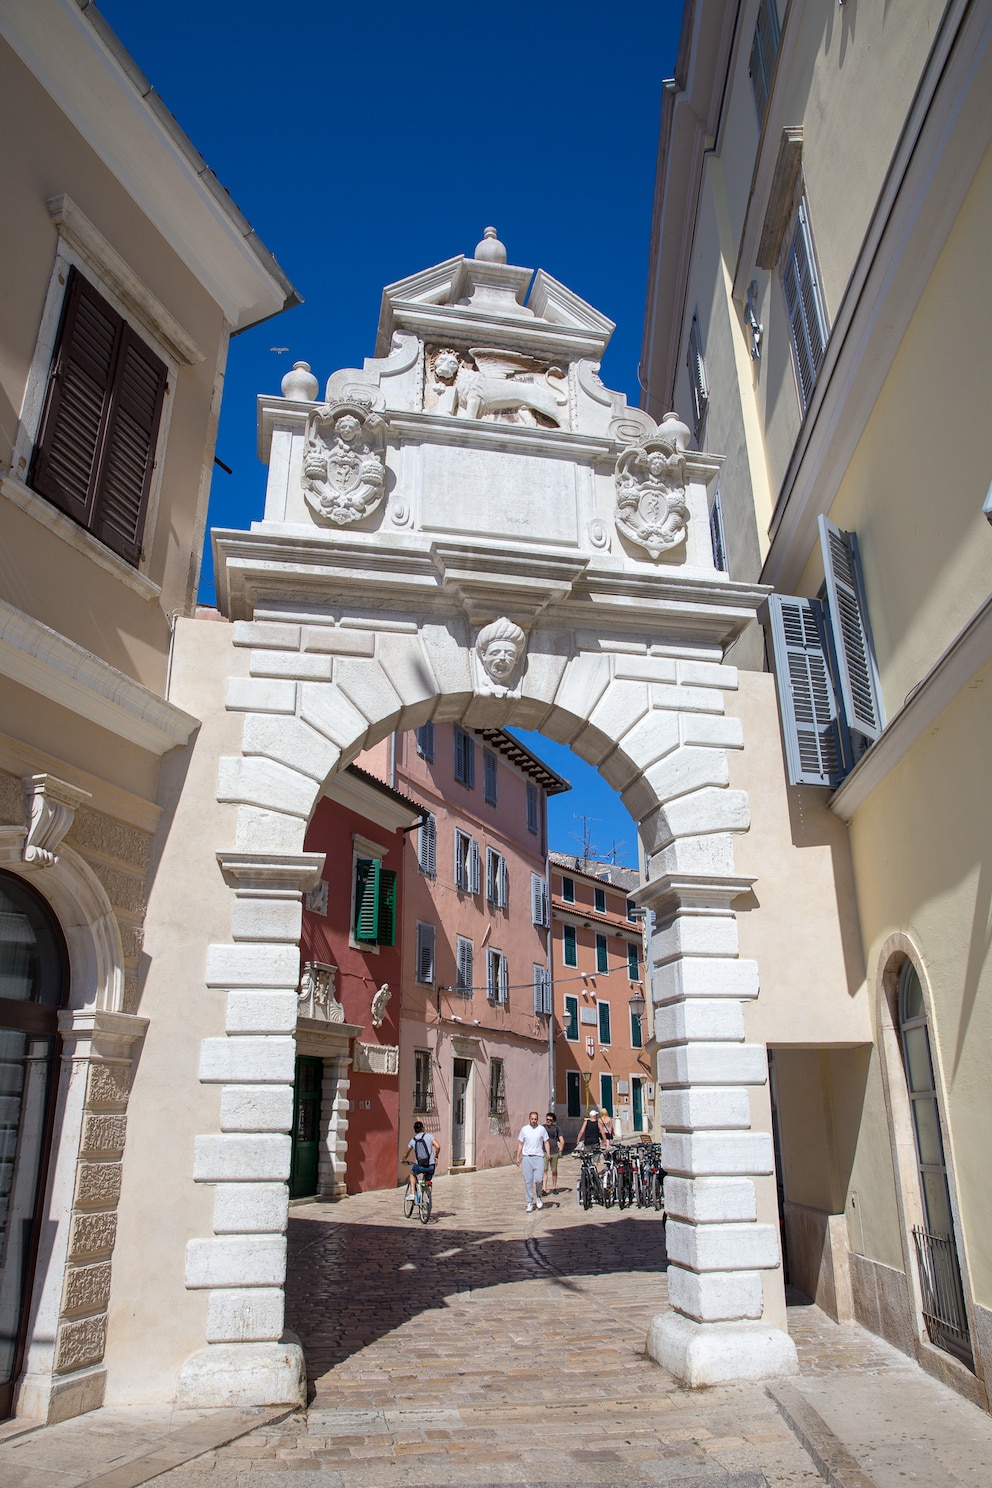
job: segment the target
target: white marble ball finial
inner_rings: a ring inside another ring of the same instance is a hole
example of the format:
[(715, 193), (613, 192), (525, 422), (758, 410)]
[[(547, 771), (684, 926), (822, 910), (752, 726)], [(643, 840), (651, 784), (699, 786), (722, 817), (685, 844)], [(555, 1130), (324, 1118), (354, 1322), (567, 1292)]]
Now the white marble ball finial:
[(504, 245), (498, 239), (496, 229), (491, 226), (485, 228), (483, 240), (476, 247), (474, 255), (475, 259), (479, 261), (502, 264), (507, 263), (507, 251)]

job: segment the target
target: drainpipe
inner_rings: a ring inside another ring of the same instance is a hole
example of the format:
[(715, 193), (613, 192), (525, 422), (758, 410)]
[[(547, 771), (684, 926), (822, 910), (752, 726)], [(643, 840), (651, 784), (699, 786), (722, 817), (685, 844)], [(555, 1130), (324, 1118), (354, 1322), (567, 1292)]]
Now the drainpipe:
[(555, 995), (552, 962), (551, 895), (549, 862), (546, 854), (545, 861), (545, 880), (548, 923), (546, 930), (546, 954), (548, 979), (550, 988), (551, 1006), (548, 1028), (549, 1056), (549, 1100), (548, 1109), (556, 1114), (556, 1080), (554, 1038), (555, 1024)]

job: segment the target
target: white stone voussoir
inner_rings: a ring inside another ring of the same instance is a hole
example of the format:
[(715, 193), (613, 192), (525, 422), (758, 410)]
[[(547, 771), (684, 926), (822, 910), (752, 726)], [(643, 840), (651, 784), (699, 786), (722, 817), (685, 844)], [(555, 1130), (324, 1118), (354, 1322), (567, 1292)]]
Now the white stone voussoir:
[(752, 999), (758, 995), (759, 987), (758, 967), (756, 961), (731, 958), (694, 957), (686, 954), (681, 959), (670, 961), (655, 967), (652, 978), (652, 993), (655, 1004), (659, 1006), (686, 998), (726, 998), (740, 1001)]
[(284, 1328), (285, 1297), (281, 1288), (234, 1288), (212, 1291), (209, 1296), (206, 1335), (209, 1343), (279, 1342)]
[(351, 751), (364, 744), (369, 733), (369, 719), (335, 686), (303, 685), (300, 694), (300, 716), (344, 751)]
[(348, 658), (340, 658), (335, 661), (335, 684), (339, 690), (371, 724), (380, 727), (390, 725), (398, 718), (403, 706), (403, 701), (378, 662)]
[(233, 628), (233, 642), (235, 646), (244, 647), (295, 651), (299, 649), (301, 641), (301, 627), (297, 624), (263, 621), (235, 621)]
[(729, 768), (725, 753), (721, 749), (680, 746), (646, 771), (646, 778), (654, 791), (657, 800), (667, 803), (704, 787), (723, 787), (729, 783)]
[(439, 689), (427, 655), (417, 635), (383, 633), (379, 638), (378, 659), (385, 675), (405, 708), (431, 702), (437, 695)]
[(296, 989), (299, 983), (300, 960), (298, 947), (294, 945), (247, 942), (248, 943), (209, 945), (207, 949), (205, 980), (208, 987), (235, 988)]
[(204, 1083), (237, 1084), (292, 1084), (294, 1078), (296, 1038), (279, 1036), (259, 1037), (242, 1036), (232, 1038), (224, 1037), (204, 1039), (201, 1044), (199, 1079)]
[(295, 990), (241, 989), (228, 993), (225, 1030), (230, 1034), (291, 1034), (295, 1032), (298, 1008), (298, 998)]
[(252, 677), (290, 678), (299, 681), (330, 681), (332, 673), (332, 658), (327, 654), (305, 653), (297, 651), (255, 650), (250, 653), (249, 668)]
[(213, 1227), (216, 1234), (282, 1234), (286, 1231), (288, 1216), (288, 1188), (285, 1182), (251, 1183), (226, 1182), (218, 1185), (215, 1191)]
[(666, 1226), (666, 1249), (670, 1262), (700, 1272), (720, 1272), (769, 1269), (777, 1266), (780, 1258), (776, 1228), (769, 1224), (745, 1223), (719, 1223), (700, 1225), (670, 1218)]
[(322, 783), (334, 768), (340, 757), (340, 749), (323, 734), (297, 718), (280, 717), (269, 714), (251, 714), (244, 719), (243, 750), (246, 755), (268, 757), (302, 774)]
[(293, 715), (296, 710), (297, 684), (293, 681), (265, 678), (247, 678), (233, 677), (228, 679), (226, 697), (226, 709), (233, 711)]
[(657, 1053), (657, 1081), (663, 1087), (686, 1086), (763, 1085), (767, 1078), (767, 1062), (765, 1046), (756, 1044), (705, 1043), (668, 1046)]
[(668, 657), (626, 654), (616, 654), (614, 658), (614, 675), (619, 679), (627, 679), (650, 683), (673, 684), (677, 679), (676, 661)]
[(293, 1088), (289, 1085), (239, 1085), (223, 1088), (221, 1095), (221, 1129), (225, 1132), (289, 1132), (292, 1126), (293, 1106)]
[(262, 757), (222, 757), (219, 763), (217, 799), (222, 802), (232, 802), (259, 807), (309, 819), (319, 788), (314, 779), (273, 760)]
[(735, 717), (693, 713), (685, 713), (680, 718), (682, 741), (684, 745), (738, 750), (744, 748), (743, 726), (741, 720)]
[(197, 1136), (194, 1145), (194, 1180), (198, 1182), (282, 1182), (289, 1178), (291, 1139), (287, 1133), (256, 1132), (248, 1134), (225, 1133)]
[(301, 1406), (306, 1403), (306, 1376), (304, 1356), (300, 1345), (287, 1343), (245, 1343), (241, 1344), (213, 1344), (189, 1356), (184, 1362), (179, 1377), (176, 1400), (177, 1409), (239, 1408), (282, 1405)]
[(661, 1046), (693, 1041), (743, 1041), (745, 1029), (741, 1003), (732, 999), (703, 998), (682, 1000), (659, 1007), (656, 1012), (654, 1025), (656, 1042)]
[(674, 800), (661, 808), (647, 824), (642, 822), (641, 833), (646, 852), (650, 855), (660, 851), (675, 839), (685, 836), (702, 836), (710, 833), (741, 832), (747, 830), (750, 824), (747, 792), (715, 787), (706, 787)]
[(734, 875), (734, 860), (733, 837), (728, 833), (716, 833), (708, 835), (683, 837), (669, 843), (658, 852), (652, 854), (648, 861), (649, 882), (671, 875), (692, 874), (728, 878)]
[(718, 714), (723, 713), (725, 704), (722, 690), (674, 685), (651, 685), (652, 707), (681, 713), (689, 711), (706, 712)]
[(692, 1177), (702, 1176), (767, 1175), (774, 1171), (772, 1140), (769, 1134), (758, 1132), (697, 1131), (692, 1133), (666, 1133), (662, 1139), (663, 1163), (666, 1171)]
[(683, 1219), (696, 1224), (755, 1221), (757, 1212), (756, 1187), (750, 1178), (729, 1178), (719, 1177), (685, 1178), (669, 1174), (664, 1181), (664, 1198), (666, 1214), (671, 1218)]
[(242, 805), (238, 807), (235, 846), (239, 851), (275, 854), (297, 854), (302, 851), (307, 822), (305, 818), (253, 806)]
[(303, 634), (303, 649), (308, 652), (343, 655), (372, 657), (375, 653), (376, 637), (375, 632), (331, 625), (305, 626)]
[(796, 1374), (798, 1367), (795, 1345), (785, 1332), (756, 1323), (699, 1324), (675, 1313), (664, 1313), (655, 1318), (649, 1331), (646, 1352), (661, 1366), (692, 1388), (714, 1386), (738, 1380), (755, 1380)]
[(673, 1131), (712, 1130), (747, 1130), (750, 1126), (750, 1100), (746, 1089), (730, 1087), (724, 1088), (682, 1089), (662, 1090), (658, 1096), (657, 1109), (658, 1121), (664, 1129)]
[(604, 654), (582, 653), (570, 662), (563, 675), (554, 698), (554, 706), (545, 722), (545, 732), (558, 741), (571, 743), (611, 683), (610, 658)]
[(721, 663), (681, 659), (677, 662), (678, 680), (681, 685), (697, 687), (717, 687), (725, 691), (735, 691), (738, 687), (738, 669), (734, 666)]
[(667, 1273), (669, 1302), (680, 1312), (698, 1321), (713, 1322), (761, 1318), (763, 1309), (763, 1291), (760, 1272), (741, 1270), (700, 1273), (671, 1263)]
[(222, 1287), (283, 1286), (286, 1270), (286, 1241), (284, 1235), (220, 1235), (207, 1239), (193, 1239), (186, 1243), (186, 1286), (189, 1290)]
[(590, 716), (589, 722), (577, 738), (576, 744), (581, 750), (582, 758), (597, 767), (615, 747), (617, 739), (622, 737), (649, 712), (649, 699), (647, 686), (642, 683), (613, 680)]

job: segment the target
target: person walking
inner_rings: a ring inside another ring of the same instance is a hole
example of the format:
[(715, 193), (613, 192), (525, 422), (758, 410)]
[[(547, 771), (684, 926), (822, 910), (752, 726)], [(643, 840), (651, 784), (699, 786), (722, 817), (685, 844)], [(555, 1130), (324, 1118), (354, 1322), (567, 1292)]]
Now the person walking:
[(557, 1194), (558, 1190), (557, 1186), (558, 1166), (559, 1157), (564, 1149), (564, 1138), (558, 1126), (554, 1113), (549, 1112), (546, 1117), (544, 1125), (548, 1136), (549, 1148), (548, 1166), (544, 1174), (542, 1188), (544, 1195), (548, 1193), (548, 1186), (549, 1174), (553, 1187), (552, 1191)]
[(428, 1179), (432, 1179), (440, 1149), (440, 1144), (435, 1136), (426, 1132), (423, 1121), (416, 1120), (413, 1127), (413, 1136), (409, 1142), (406, 1154), (402, 1160), (403, 1165), (412, 1165), (408, 1190), (411, 1198), (416, 1197), (416, 1179), (418, 1174), (423, 1173)]
[(539, 1122), (538, 1111), (529, 1112), (528, 1124), (522, 1127), (519, 1134), (515, 1163), (521, 1167), (524, 1179), (527, 1213), (532, 1212), (535, 1205), (539, 1209), (544, 1208), (540, 1193), (540, 1186), (543, 1180), (545, 1158), (550, 1156), (550, 1144), (547, 1130)]
[(598, 1108), (591, 1108), (577, 1135), (576, 1142), (576, 1147), (584, 1147), (589, 1150), (595, 1152), (609, 1147), (609, 1138), (602, 1122)]

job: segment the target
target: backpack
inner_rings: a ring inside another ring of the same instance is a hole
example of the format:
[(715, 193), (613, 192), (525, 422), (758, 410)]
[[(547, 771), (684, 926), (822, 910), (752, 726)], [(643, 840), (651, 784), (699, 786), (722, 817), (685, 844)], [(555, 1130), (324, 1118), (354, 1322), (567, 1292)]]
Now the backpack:
[(433, 1166), (433, 1144), (425, 1134), (417, 1134), (414, 1139), (414, 1150), (416, 1162), (422, 1166)]

